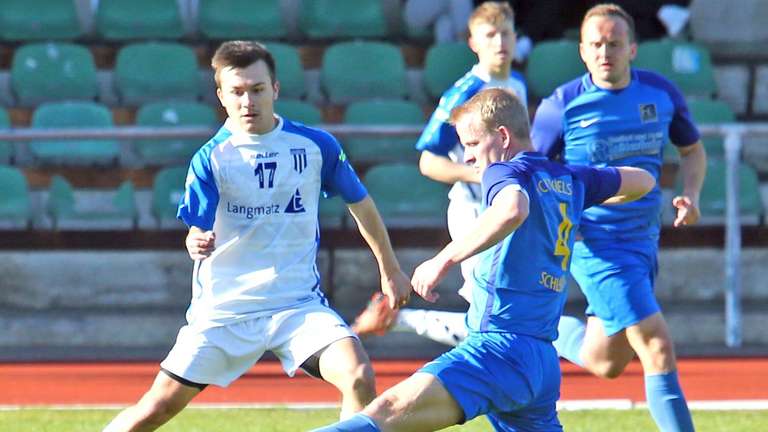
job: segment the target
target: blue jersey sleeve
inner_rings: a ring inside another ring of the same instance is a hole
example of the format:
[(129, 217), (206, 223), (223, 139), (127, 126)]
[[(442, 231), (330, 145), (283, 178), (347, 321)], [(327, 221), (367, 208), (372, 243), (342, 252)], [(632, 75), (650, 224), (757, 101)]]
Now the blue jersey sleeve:
[(213, 228), (216, 210), (219, 200), (219, 192), (215, 180), (210, 159), (212, 145), (207, 145), (195, 154), (190, 164), (185, 183), (185, 191), (177, 209), (177, 217), (190, 227), (194, 226), (204, 230), (209, 230)]
[(368, 195), (367, 191), (351, 165), (339, 143), (333, 136), (327, 133), (322, 133), (315, 142), (319, 145), (323, 159), (321, 171), (321, 190), (326, 198), (334, 196), (338, 194), (347, 203), (355, 203), (360, 201)]
[(485, 207), (489, 207), (498, 193), (507, 186), (512, 185), (519, 185), (523, 190), (528, 182), (530, 176), (523, 165), (515, 162), (507, 162), (505, 163), (494, 163), (489, 165), (483, 173), (482, 184), (484, 203)]
[(557, 93), (555, 93), (541, 102), (537, 109), (532, 126), (531, 133), (531, 138), (533, 146), (539, 152), (545, 154), (549, 159), (554, 159), (561, 154), (564, 148), (563, 129), (563, 115), (564, 107), (563, 102)]
[(598, 168), (588, 166), (572, 165), (568, 167), (574, 172), (574, 177), (584, 184), (585, 193), (584, 198), (584, 209), (600, 204), (617, 193), (621, 184), (621, 177), (617, 168), (611, 167)]
[(450, 89), (445, 92), (441, 98), (437, 107), (430, 118), (415, 146), (417, 150), (421, 151), (425, 150), (438, 155), (447, 156), (449, 153), (459, 141), (455, 128), (448, 122), (452, 110), (466, 101), (479, 91), (485, 83), (479, 78), (468, 76), (459, 81)]
[(677, 146), (686, 146), (694, 144), (700, 140), (700, 134), (692, 119), (691, 115), (684, 97), (678, 89), (674, 86), (670, 84), (670, 96), (674, 105), (674, 114), (669, 129), (669, 134), (671, 142)]

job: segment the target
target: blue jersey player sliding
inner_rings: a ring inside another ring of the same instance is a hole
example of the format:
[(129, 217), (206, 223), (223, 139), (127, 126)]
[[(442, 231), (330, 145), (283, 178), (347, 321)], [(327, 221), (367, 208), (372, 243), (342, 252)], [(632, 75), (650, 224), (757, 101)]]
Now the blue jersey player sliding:
[(383, 393), (357, 415), (318, 431), (369, 431), (438, 430), (486, 414), (496, 430), (513, 431), (562, 431), (555, 408), (559, 396), (560, 374), (558, 356), (551, 342), (557, 337), (557, 326), (566, 298), (565, 283), (574, 237), (584, 209), (600, 203), (622, 203), (638, 199), (654, 187), (655, 181), (649, 173), (639, 168), (617, 168), (569, 167), (549, 160), (531, 147), (527, 112), (518, 99), (504, 89), (486, 89), (452, 111), (450, 118), (465, 149), (465, 161), (482, 173), (482, 195), (485, 209), (467, 235), (450, 243), (434, 257), (417, 267), (411, 281), (415, 291), (430, 302), (437, 299), (434, 289), (450, 267), (476, 254), (482, 253), (472, 275), (472, 300), (467, 320), (470, 335), (456, 347), (426, 365), (412, 376)]

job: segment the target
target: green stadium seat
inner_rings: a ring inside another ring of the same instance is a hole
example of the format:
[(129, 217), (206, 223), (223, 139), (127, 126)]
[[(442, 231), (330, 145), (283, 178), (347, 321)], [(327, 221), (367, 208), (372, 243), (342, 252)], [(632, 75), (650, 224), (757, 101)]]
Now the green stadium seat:
[[(13, 142), (4, 141), (0, 141), (0, 164), (5, 163), (10, 163), (14, 161), (15, 155), (15, 151)], [(10, 129), (11, 125), (10, 118), (6, 109), (0, 106), (0, 130), (5, 129)]]
[(537, 98), (546, 98), (559, 86), (585, 73), (586, 69), (579, 55), (579, 46), (577, 41), (561, 39), (552, 41), (543, 41), (535, 44), (528, 59), (525, 73), (530, 92)]
[(332, 103), (346, 103), (351, 101), (369, 98), (404, 98), (407, 93), (406, 71), (405, 64), (402, 54), (398, 48), (390, 43), (362, 41), (336, 43), (331, 46), (324, 53), (321, 69), (321, 85)]
[(50, 0), (36, 0), (33, 4), (28, 0), (1, 0), (0, 5), (0, 39), (7, 41), (69, 40), (82, 36), (83, 32), (79, 22), (74, 1)]
[(178, 205), (184, 193), (184, 188), (187, 171), (186, 166), (176, 166), (162, 169), (155, 175), (152, 188), (151, 213), (157, 222), (158, 227), (162, 227), (169, 221), (174, 228), (178, 228), (180, 223), (176, 218)]
[(110, 191), (111, 199), (95, 199), (87, 200), (77, 197), (74, 190), (69, 182), (59, 175), (55, 175), (51, 178), (46, 209), (51, 220), (53, 229), (60, 229), (64, 223), (73, 223), (79, 227), (86, 226), (96, 226), (105, 222), (110, 225), (124, 221), (128, 221), (127, 227), (136, 228), (138, 220), (138, 213), (135, 201), (135, 191), (132, 183), (126, 179), (115, 191)]
[(643, 42), (638, 47), (638, 53), (633, 65), (634, 67), (651, 70), (661, 74), (674, 83), (687, 96), (706, 98), (712, 97), (717, 91), (713, 68), (709, 52), (702, 46), (695, 43), (678, 41), (670, 39), (663, 39)]
[[(120, 146), (116, 140), (108, 139), (57, 140), (51, 139), (31, 141), (29, 145), (30, 154), (39, 162), (73, 164), (77, 165), (90, 164), (113, 164), (117, 162), (120, 152)], [(39, 129), (52, 128), (113, 128), (112, 112), (105, 106), (94, 102), (78, 101), (67, 102), (51, 102), (40, 105), (33, 113), (30, 127)]]
[(465, 42), (456, 42), (431, 45), (427, 52), (424, 65), (423, 76), (424, 84), (428, 94), (436, 100), (460, 78), (467, 73), (474, 64), (477, 63), (477, 58)]
[(338, 196), (329, 199), (321, 196), (319, 203), (319, 215), (318, 213), (321, 228), (337, 228), (345, 226), (348, 213), (347, 204)]
[[(703, 99), (694, 99), (688, 102), (689, 108), (694, 121), (698, 124), (712, 124), (731, 123), (736, 121), (736, 117), (730, 106), (724, 102), (719, 100)], [(724, 153), (723, 136), (706, 136), (701, 139), (709, 156), (724, 157)]]
[(279, 0), (204, 0), (199, 3), (199, 30), (207, 39), (218, 40), (255, 40), (284, 38), (288, 32), (281, 11)]
[(364, 182), (387, 226), (442, 226), (445, 222), (445, 214), (447, 207), (447, 187), (440, 183), (431, 180), (421, 175), (416, 164), (398, 163), (388, 163), (374, 166), (368, 170), (364, 178)]
[(387, 36), (387, 28), (380, 0), (302, 0), (299, 18), (300, 29), (311, 39), (365, 38), (378, 38)]
[(322, 115), (320, 109), (313, 105), (307, 102), (293, 99), (281, 99), (276, 100), (275, 107), (276, 113), (285, 118), (293, 121), (297, 121), (309, 125), (317, 125), (322, 123)]
[[(707, 172), (700, 196), (700, 207), (703, 223), (722, 223), (726, 210), (726, 164), (724, 160), (717, 158), (709, 158), (707, 164)], [(747, 223), (758, 224), (762, 223), (765, 213), (765, 209), (759, 189), (759, 182), (756, 171), (748, 165), (742, 162), (738, 167), (740, 213), (742, 220)], [(681, 181), (678, 175), (677, 189), (678, 193), (682, 188)]]
[(195, 99), (199, 96), (201, 88), (198, 72), (196, 56), (190, 47), (176, 43), (164, 42), (146, 42), (127, 45), (120, 49), (118, 53), (114, 70), (114, 77), (116, 90), (125, 105), (138, 105), (151, 101), (173, 99)]
[[(142, 106), (136, 114), (136, 126), (158, 127), (200, 126), (214, 128), (218, 123), (217, 114), (211, 106), (199, 102), (189, 101), (169, 101), (150, 103)], [(204, 140), (193, 138), (176, 138), (172, 139), (147, 139), (134, 142), (134, 148), (143, 162), (150, 165), (165, 164), (176, 162), (187, 162), (195, 152), (199, 148), (204, 144)]]
[(101, 38), (108, 41), (120, 41), (150, 39), (179, 39), (185, 34), (180, 11), (176, 0), (99, 0), (95, 18), (96, 29)]
[(0, 219), (14, 223), (19, 223), (23, 224), (27, 227), (31, 227), (31, 215), (30, 194), (28, 182), (23, 172), (19, 168), (8, 166), (0, 166), (0, 194)]
[[(367, 100), (353, 103), (347, 107), (344, 118), (344, 123), (359, 125), (421, 125), (425, 123), (424, 113), (418, 105), (411, 101), (399, 100)], [(368, 162), (399, 161), (417, 161), (419, 153), (414, 148), (416, 137), (388, 137), (350, 136), (342, 140), (344, 148), (351, 161), (358, 163), (362, 161)]]
[(11, 68), (11, 88), (16, 97), (19, 104), (23, 106), (33, 106), (46, 101), (81, 99), (94, 100), (98, 94), (98, 81), (93, 57), (90, 51), (85, 47), (69, 43), (57, 42), (25, 44), (14, 51)]
[(299, 54), (296, 48), (290, 45), (281, 43), (268, 43), (266, 45), (273, 57), (276, 64), (277, 78), (280, 83), (280, 96), (283, 97), (300, 99), (305, 95), (306, 91), (304, 71)]

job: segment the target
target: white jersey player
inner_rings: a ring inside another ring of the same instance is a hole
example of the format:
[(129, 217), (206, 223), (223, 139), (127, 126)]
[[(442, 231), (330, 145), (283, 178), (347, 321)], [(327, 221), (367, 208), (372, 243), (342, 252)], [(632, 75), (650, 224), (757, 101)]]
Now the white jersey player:
[(190, 227), (186, 240), (187, 251), (195, 261), (191, 304), (187, 314), (188, 324), (182, 328), (152, 387), (137, 404), (123, 411), (107, 426), (106, 431), (154, 430), (180, 411), (209, 384), (226, 386), (249, 369), (267, 350), (277, 355), (289, 376), (300, 368), (336, 386), (342, 394), (342, 419), (362, 409), (376, 395), (372, 367), (359, 341), (342, 319), (329, 307), (320, 289), (320, 279), (315, 262), (319, 239), (318, 203), (322, 196), (341, 195), (378, 262), (383, 287), (392, 308), (406, 303), (411, 290), (407, 277), (402, 273), (375, 205), (352, 168), (335, 138), (326, 132), (283, 119), (273, 112), (279, 90), (273, 58), (264, 46), (254, 42), (235, 41), (223, 43), (213, 56), (217, 93), (229, 117), (223, 128), (194, 155), (190, 166), (177, 216)]

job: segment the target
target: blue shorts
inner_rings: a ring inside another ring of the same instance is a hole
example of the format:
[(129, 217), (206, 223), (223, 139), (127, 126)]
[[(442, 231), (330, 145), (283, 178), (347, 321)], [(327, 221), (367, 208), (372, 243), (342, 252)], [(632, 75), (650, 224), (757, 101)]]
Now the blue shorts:
[(556, 412), (561, 376), (557, 353), (550, 342), (527, 336), (503, 333), (472, 332), (461, 344), (427, 364), (418, 371), (434, 375), (457, 402), (464, 412), (464, 422), (486, 413), (495, 430), (520, 432), (537, 431), (562, 431)]
[(587, 315), (593, 315), (601, 319), (604, 325), (606, 334), (610, 336), (625, 329), (660, 311), (660, 308), (654, 294), (654, 282), (657, 271), (657, 243), (654, 239), (649, 241), (618, 243), (614, 241), (591, 242), (577, 241), (574, 246), (570, 271), (588, 300)]

